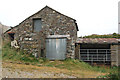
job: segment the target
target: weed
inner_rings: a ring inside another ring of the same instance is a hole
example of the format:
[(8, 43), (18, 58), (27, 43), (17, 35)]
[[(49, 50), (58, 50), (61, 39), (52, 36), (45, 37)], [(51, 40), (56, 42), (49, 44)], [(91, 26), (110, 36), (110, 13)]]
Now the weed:
[(54, 66), (50, 64), (49, 64), (45, 66), (52, 67)]
[(96, 77), (99, 78), (106, 78), (110, 80), (120, 80), (120, 78), (118, 74), (119, 73), (109, 73), (108, 75), (100, 76)]

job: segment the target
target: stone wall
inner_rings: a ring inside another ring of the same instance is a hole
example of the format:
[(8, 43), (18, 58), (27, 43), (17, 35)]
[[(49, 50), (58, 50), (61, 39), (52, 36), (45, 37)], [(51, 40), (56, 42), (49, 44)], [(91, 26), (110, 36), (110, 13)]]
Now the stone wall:
[(75, 51), (75, 58), (80, 60), (80, 44), (76, 44)]
[(111, 45), (111, 66), (118, 66), (118, 45)]
[[(27, 51), (30, 55), (31, 53), (37, 57), (40, 57), (42, 53), (41, 52), (41, 48), (44, 55), (43, 55), (45, 58), (45, 40), (47, 35), (69, 35), (71, 36), (67, 38), (67, 53), (66, 57), (69, 57), (74, 58), (75, 54), (74, 56), (75, 50), (75, 43), (77, 36), (77, 27), (75, 21), (75, 20), (60, 13), (46, 6), (45, 8), (44, 8), (40, 11), (34, 14), (28, 18), (26, 19), (17, 26), (10, 30), (10, 31), (15, 33), (14, 38), (15, 36), (15, 38), (18, 42), (21, 49)], [(35, 19), (36, 18), (41, 18), (42, 22), (42, 30), (39, 32), (35, 32), (33, 28), (33, 19)]]
[(117, 56), (118, 60), (118, 66), (120, 66), (120, 45), (118, 45), (118, 58)]

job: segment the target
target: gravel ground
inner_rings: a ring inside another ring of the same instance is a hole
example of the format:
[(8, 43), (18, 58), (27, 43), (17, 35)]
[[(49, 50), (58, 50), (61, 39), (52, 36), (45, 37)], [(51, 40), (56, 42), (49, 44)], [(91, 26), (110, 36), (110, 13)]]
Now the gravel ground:
[(14, 70), (10, 68), (4, 68), (2, 69), (3, 73), (2, 71), (2, 77), (5, 78), (75, 78), (77, 77), (67, 75), (62, 73), (57, 73), (57, 74), (53, 72), (46, 72), (40, 71), (42, 72), (35, 70), (30, 72), (26, 71), (23, 71), (18, 69), (14, 69)]
[(22, 63), (10, 62), (6, 61), (8, 62), (2, 62), (2, 71), (0, 73), (2, 73), (2, 78), (96, 78), (98, 76), (102, 75), (106, 75), (106, 73), (101, 73), (88, 71), (82, 70), (73, 70), (61, 69), (56, 67), (40, 66), (33, 65), (29, 64)]
[(5, 78), (75, 78), (77, 77), (66, 74), (62, 72), (59, 71), (62, 69), (58, 69), (49, 67), (40, 67), (31, 65), (19, 64), (6, 62), (2, 62), (2, 64), (0, 63), (2, 65), (2, 69), (0, 66), (1, 71), (0, 69), (0, 73), (2, 73), (2, 75), (0, 75), (0, 77)]

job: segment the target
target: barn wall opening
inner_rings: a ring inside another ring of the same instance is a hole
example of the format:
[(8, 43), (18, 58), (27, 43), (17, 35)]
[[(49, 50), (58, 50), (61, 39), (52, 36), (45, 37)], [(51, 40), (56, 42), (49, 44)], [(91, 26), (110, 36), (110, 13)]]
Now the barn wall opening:
[(41, 49), (41, 57), (44, 57), (44, 49)]
[(111, 52), (110, 45), (108, 44), (80, 44), (80, 59), (83, 61), (87, 62), (91, 64), (95, 64), (93, 63), (98, 64), (102, 64), (111, 65)]
[(15, 33), (8, 33), (10, 40), (13, 41), (14, 39), (14, 37)]

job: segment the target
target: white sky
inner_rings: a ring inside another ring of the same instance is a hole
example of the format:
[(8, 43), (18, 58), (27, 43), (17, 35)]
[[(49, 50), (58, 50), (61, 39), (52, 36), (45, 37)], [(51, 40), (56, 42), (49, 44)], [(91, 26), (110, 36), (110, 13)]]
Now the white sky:
[(77, 22), (79, 29), (78, 36), (81, 36), (95, 34), (107, 34), (114, 33), (114, 32), (118, 33), (118, 1), (120, 1), (120, 0), (0, 0), (0, 22), (5, 25), (10, 26), (15, 26), (17, 25), (25, 19), (38, 11), (47, 5), (52, 8), (60, 12), (61, 13), (73, 18), (77, 20)]

